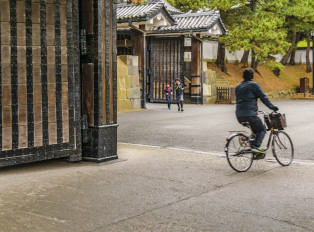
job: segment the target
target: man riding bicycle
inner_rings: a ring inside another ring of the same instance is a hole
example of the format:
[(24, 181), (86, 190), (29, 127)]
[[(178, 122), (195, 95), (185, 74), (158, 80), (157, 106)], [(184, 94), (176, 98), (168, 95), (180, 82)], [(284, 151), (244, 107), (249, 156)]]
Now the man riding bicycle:
[(251, 81), (254, 77), (254, 70), (250, 68), (244, 69), (243, 75), (244, 81), (239, 84), (236, 88), (236, 101), (237, 103), (236, 108), (236, 112), (237, 120), (241, 123), (245, 122), (249, 122), (252, 129), (256, 137), (254, 141), (252, 142), (252, 146), (251, 151), (257, 154), (265, 154), (265, 151), (261, 147), (264, 137), (266, 133), (266, 129), (262, 121), (258, 116), (258, 111), (257, 100), (259, 99), (269, 108), (274, 111), (278, 111), (278, 107), (272, 104), (258, 83)]

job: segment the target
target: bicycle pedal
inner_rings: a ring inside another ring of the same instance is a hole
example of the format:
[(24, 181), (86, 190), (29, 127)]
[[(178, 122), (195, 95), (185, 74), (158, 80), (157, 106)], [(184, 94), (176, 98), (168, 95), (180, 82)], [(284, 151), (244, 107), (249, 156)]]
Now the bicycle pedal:
[(266, 154), (255, 154), (257, 153), (253, 154), (253, 159), (256, 160), (264, 159), (266, 156)]

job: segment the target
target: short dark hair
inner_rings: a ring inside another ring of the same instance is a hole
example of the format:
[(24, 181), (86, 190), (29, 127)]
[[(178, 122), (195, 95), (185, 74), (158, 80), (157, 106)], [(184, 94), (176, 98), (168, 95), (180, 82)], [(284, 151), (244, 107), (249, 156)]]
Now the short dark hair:
[(243, 77), (245, 80), (249, 80), (253, 79), (254, 75), (254, 70), (251, 68), (246, 68), (243, 73)]
[(180, 79), (176, 78), (175, 81), (180, 81)]

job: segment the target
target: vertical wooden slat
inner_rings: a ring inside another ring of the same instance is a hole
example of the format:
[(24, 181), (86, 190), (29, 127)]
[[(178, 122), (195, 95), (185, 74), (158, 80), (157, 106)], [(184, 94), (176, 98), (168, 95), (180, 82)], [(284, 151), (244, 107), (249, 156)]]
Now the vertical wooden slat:
[(68, 0), (66, 5), (67, 13), (67, 43), (68, 57), (67, 61), (68, 67), (67, 66), (68, 76), (68, 103), (69, 131), (69, 142), (71, 146), (72, 149), (74, 149), (74, 143), (75, 139), (74, 134), (74, 99), (73, 88), (74, 90), (73, 65), (73, 30), (72, 23), (73, 19), (72, 4), (72, 0)]
[(116, 42), (116, 40), (114, 40), (114, 34), (115, 34), (113, 22), (113, 9), (114, 5), (113, 4), (113, 0), (111, 0), (109, 1), (110, 11), (110, 16), (109, 14), (110, 23), (109, 32), (110, 32), (109, 36), (110, 46), (109, 52), (110, 62), (110, 103), (110, 113), (109, 122), (107, 119), (107, 123), (109, 124), (113, 123), (114, 119), (114, 80), (113, 55), (113, 44), (117, 43)]
[(63, 141), (63, 128), (62, 107), (62, 87), (61, 66), (61, 32), (60, 11), (60, 0), (55, 0), (54, 4), (55, 20), (55, 80), (56, 86), (55, 90), (56, 94), (56, 109), (57, 131), (57, 143), (61, 144)]
[(159, 79), (158, 70), (158, 66), (159, 58), (158, 60), (159, 52), (159, 39), (156, 39), (155, 42), (155, 65), (154, 63), (155, 67), (155, 99), (158, 100), (158, 93), (159, 87), (158, 89)]
[(158, 68), (159, 56), (159, 39), (156, 40), (155, 49), (155, 75), (156, 79), (155, 77), (155, 99), (159, 100), (158, 99), (158, 93), (159, 87), (158, 89), (159, 79), (158, 70), (159, 66)]
[(103, 75), (102, 70), (102, 64), (103, 60), (101, 54), (102, 54), (103, 40), (103, 29), (102, 27), (103, 23), (101, 23), (103, 19), (103, 14), (102, 10), (103, 2), (102, 0), (95, 0), (93, 5), (94, 13), (95, 11), (94, 18), (94, 28), (93, 26), (94, 32), (95, 48), (94, 61), (94, 120), (95, 126), (98, 126), (102, 124), (103, 115), (102, 102), (102, 95), (104, 90), (102, 87), (103, 84), (102, 81), (104, 78), (101, 76)]
[(0, 0), (0, 152), (2, 149), (2, 67), (1, 56), (2, 40), (2, 16), (2, 3)]
[(151, 45), (150, 58), (150, 92), (149, 90), (150, 94), (150, 102), (153, 102), (154, 94), (153, 96), (154, 86), (154, 40), (152, 37), (151, 41)]
[(168, 77), (169, 75), (170, 84), (173, 88), (174, 86), (174, 85), (171, 74), (172, 66), (172, 62), (171, 64), (172, 60), (172, 46), (171, 41), (173, 40), (169, 39), (169, 73)]
[[(95, 101), (96, 97), (94, 95), (98, 93), (94, 90), (95, 86), (95, 77), (94, 73), (95, 69), (95, 63), (92, 56), (92, 51), (90, 51), (91, 57), (87, 58), (83, 57), (82, 60), (82, 70), (81, 74), (82, 80), (82, 115), (87, 115), (88, 119), (88, 126), (92, 126), (96, 125), (95, 121), (95, 112), (96, 108), (95, 105)], [(94, 11), (93, 7), (94, 5), (94, 1), (81, 1), (81, 17), (82, 29), (86, 30), (87, 38), (92, 38), (94, 33), (94, 18)]]
[(77, 154), (81, 154), (82, 145), (81, 126), (81, 100), (80, 102), (81, 94), (81, 88), (80, 67), (80, 59), (79, 38), (79, 1), (75, 0), (76, 1), (73, 1), (72, 9), (73, 15), (73, 41), (75, 45), (73, 49), (74, 54), (75, 54), (73, 59), (74, 69), (74, 74), (73, 78), (75, 82), (74, 94), (75, 96), (75, 147)]
[(159, 79), (158, 72), (158, 65), (156, 65), (158, 62), (159, 48), (158, 39), (156, 39), (155, 44), (155, 52), (156, 50), (155, 55), (155, 99), (158, 99), (158, 77)]
[[(168, 74), (168, 50), (169, 52), (168, 46), (168, 42), (169, 41), (165, 40), (165, 50), (166, 48), (165, 53), (166, 59), (165, 66), (165, 70), (166, 84), (168, 84), (168, 77), (169, 79)], [(171, 82), (169, 82), (169, 85), (171, 85)], [(173, 86), (169, 86), (172, 88), (173, 90)]]
[(40, 5), (40, 20), (41, 42), (41, 75), (42, 97), (42, 125), (43, 141), (43, 145), (48, 145), (49, 143), (49, 133), (48, 112), (48, 101), (47, 70), (47, 43), (46, 22), (46, 0), (41, 0)]
[(110, 124), (110, 90), (111, 92), (110, 83), (111, 75), (110, 70), (111, 72), (110, 63), (110, 40), (111, 42), (110, 33), (110, 21), (111, 23), (110, 16), (110, 2), (109, 0), (105, 0), (105, 4), (104, 8), (105, 14), (105, 25), (104, 23), (105, 29), (105, 36), (102, 37), (105, 38), (105, 80), (106, 86), (105, 84), (106, 92), (105, 96), (106, 118), (106, 124)]
[(26, 10), (25, 1), (17, 1), (16, 4), (17, 40), (17, 52), (18, 82), (18, 148), (24, 148), (28, 147), (27, 124), (27, 67), (26, 36)]
[(50, 1), (47, 1), (46, 8), (46, 23), (47, 45), (47, 77), (48, 107), (48, 122), (49, 140), (49, 144), (57, 144), (57, 129), (58, 131), (57, 125), (56, 102), (56, 59), (57, 61), (56, 50), (57, 50), (55, 40), (55, 7), (54, 0)]
[(200, 89), (201, 84), (200, 79), (201, 81), (200, 58), (200, 41), (197, 39), (193, 37), (192, 40), (191, 56), (192, 60), (191, 67), (191, 74), (192, 90), (191, 88), (192, 96), (192, 103), (197, 104), (201, 103), (200, 99), (201, 87)]
[(32, 71), (33, 77), (32, 75), (33, 83), (33, 93), (35, 97), (33, 99), (34, 121), (34, 147), (43, 146), (43, 126), (42, 121), (43, 123), (42, 116), (42, 96), (41, 73), (41, 35), (40, 37), (41, 32), (40, 28), (41, 10), (40, 12), (41, 7), (40, 2), (32, 2), (32, 13), (31, 17), (32, 23), (32, 67), (33, 65)]
[(14, 149), (18, 148), (19, 137), (18, 126), (18, 80), (17, 51), (17, 29), (16, 8), (16, 0), (11, 0), (10, 3), (10, 13), (11, 43), (11, 99), (12, 121), (12, 148)]
[(158, 69), (158, 77), (159, 75), (158, 80), (158, 99), (161, 99), (162, 95), (161, 97), (161, 80), (162, 82), (161, 77), (161, 56), (162, 40), (159, 40), (158, 45), (158, 63), (157, 61)]
[(181, 41), (178, 37), (177, 42), (177, 57), (176, 72), (176, 77), (181, 80), (182, 83), (184, 83), (184, 80), (182, 80), (179, 74), (180, 64), (180, 43)]
[(184, 36), (181, 37), (180, 52), (180, 79), (184, 81), (185, 64), (184, 59), (184, 38), (185, 40)]
[(26, 57), (27, 85), (27, 126), (28, 136), (27, 134), (28, 140), (28, 147), (33, 147), (34, 145), (34, 119), (33, 98), (33, 64), (32, 43), (32, 1), (30, 0), (26, 0), (25, 3), (26, 26)]
[(173, 39), (173, 48), (174, 46), (173, 52), (174, 50), (173, 55), (173, 64), (172, 68), (173, 74), (173, 80), (177, 79), (176, 78), (176, 71), (175, 73), (177, 63), (176, 56), (177, 52), (176, 47), (176, 39)]
[(10, 20), (11, 16), (10, 15), (11, 10), (10, 9), (10, 1), (8, 0), (6, 1), (1, 1), (1, 9), (0, 7), (1, 15), (1, 72), (2, 76), (1, 81), (2, 87), (1, 89), (2, 95), (1, 99), (2, 107), (1, 115), (2, 119), (1, 123), (2, 125), (2, 150), (7, 150), (12, 149), (12, 122), (11, 91), (11, 51), (10, 47), (11, 43)]
[(99, 40), (100, 38), (102, 42), (101, 55), (101, 61), (102, 59), (101, 67), (104, 67), (101, 71), (102, 75), (101, 74), (102, 86), (102, 95), (99, 95), (100, 101), (102, 101), (101, 107), (102, 111), (102, 121), (99, 123), (102, 125), (107, 122), (107, 118), (109, 117), (109, 101), (107, 97), (108, 95), (109, 97), (109, 80), (107, 79), (110, 72), (110, 71), (107, 67), (108, 60), (107, 59), (108, 53), (106, 53), (106, 50), (108, 50), (110, 43), (108, 40), (108, 28), (109, 22), (107, 19), (108, 15), (107, 14), (107, 8), (106, 10), (108, 0), (103, 0), (103, 2), (101, 6), (97, 6), (101, 8), (101, 16), (102, 20), (97, 22), (102, 26), (100, 33), (102, 35), (101, 39), (99, 36)]
[(163, 92), (165, 88), (165, 78), (164, 67), (165, 61), (164, 63), (165, 55), (165, 42), (166, 41), (162, 40), (162, 99), (165, 99), (165, 94), (164, 96)]
[[(117, 0), (113, 0), (113, 6), (112, 13), (113, 11), (112, 18), (112, 22), (113, 26), (112, 31), (113, 35), (112, 38), (113, 42), (112, 49), (112, 58), (113, 62), (112, 63), (113, 71), (112, 69), (113, 83), (113, 110), (113, 123), (116, 124), (117, 122), (117, 59), (116, 54), (117, 50), (116, 43), (116, 38), (117, 32), (116, 34), (117, 26)], [(144, 69), (146, 69), (146, 67), (144, 67), (144, 64), (146, 64), (146, 62), (143, 62), (143, 71), (143, 99), (145, 102), (145, 94), (144, 79), (145, 78), (144, 75), (146, 75), (146, 71), (144, 71)]]
[(157, 80), (156, 82), (157, 77), (156, 70), (156, 58), (157, 50), (158, 46), (157, 48), (157, 44), (156, 40), (158, 39), (154, 39), (153, 45), (154, 49), (153, 56), (154, 63), (153, 66), (153, 74), (154, 78), (153, 82), (154, 80), (153, 85), (153, 98), (156, 99), (156, 84)]

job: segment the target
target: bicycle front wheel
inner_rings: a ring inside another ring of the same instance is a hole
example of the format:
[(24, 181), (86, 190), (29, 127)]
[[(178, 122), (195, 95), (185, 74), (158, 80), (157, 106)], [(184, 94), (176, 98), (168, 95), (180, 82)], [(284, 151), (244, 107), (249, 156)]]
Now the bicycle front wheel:
[(249, 140), (245, 135), (241, 134), (237, 134), (233, 136), (228, 140), (228, 141), (225, 148), (226, 155), (228, 162), (232, 169), (238, 172), (246, 172), (251, 167), (253, 160), (253, 153), (251, 153), (251, 148)]
[(272, 144), (272, 151), (275, 158), (281, 166), (289, 166), (293, 160), (294, 156), (294, 147), (291, 139), (288, 134), (283, 131), (278, 131), (274, 136), (274, 138)]

